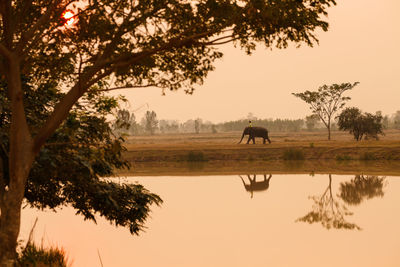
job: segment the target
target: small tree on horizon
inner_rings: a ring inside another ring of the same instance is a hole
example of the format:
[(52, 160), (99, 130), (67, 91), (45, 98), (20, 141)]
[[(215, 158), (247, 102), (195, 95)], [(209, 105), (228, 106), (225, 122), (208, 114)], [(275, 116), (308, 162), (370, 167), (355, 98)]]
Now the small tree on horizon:
[(326, 127), (328, 131), (328, 140), (331, 140), (331, 124), (334, 114), (346, 104), (344, 103), (352, 98), (343, 96), (342, 96), (345, 92), (354, 88), (359, 82), (352, 83), (354, 84), (348, 83), (325, 85), (319, 87), (317, 91), (306, 91), (302, 93), (291, 93), (295, 96), (298, 97), (310, 105), (310, 108), (314, 115), (315, 113)]
[(307, 130), (312, 131), (314, 130), (316, 125), (319, 120), (319, 117), (315, 114), (311, 114), (313, 115), (306, 116), (305, 121), (305, 125), (306, 123)]
[(155, 135), (154, 134), (158, 126), (158, 122), (157, 115), (155, 112), (156, 111), (147, 111), (144, 118), (145, 120), (145, 131), (151, 135)]
[(198, 118), (194, 121), (195, 123), (195, 133), (198, 134), (199, 134), (201, 126), (202, 126), (202, 120), (199, 118)]

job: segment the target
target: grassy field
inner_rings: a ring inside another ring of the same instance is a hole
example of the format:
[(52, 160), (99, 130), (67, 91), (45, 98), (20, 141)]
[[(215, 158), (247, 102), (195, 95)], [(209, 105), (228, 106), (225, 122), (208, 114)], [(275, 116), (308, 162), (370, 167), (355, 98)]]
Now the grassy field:
[(321, 172), (327, 172), (335, 170), (346, 172), (366, 170), (370, 172), (381, 171), (400, 173), (400, 150), (400, 130), (389, 130), (378, 140), (366, 140), (355, 142), (350, 134), (343, 132), (333, 132), (331, 141), (327, 141), (327, 132), (321, 132), (270, 133), (271, 144), (262, 145), (262, 139), (256, 139), (256, 144), (245, 144), (246, 140), (238, 145), (242, 132), (217, 133), (183, 134), (127, 137), (126, 145), (128, 151), (124, 153), (124, 157), (132, 163), (134, 174), (141, 175), (189, 173), (193, 174), (204, 173), (238, 173), (241, 169), (245, 174), (254, 169), (261, 173), (266, 168), (272, 172), (310, 172), (314, 171)]

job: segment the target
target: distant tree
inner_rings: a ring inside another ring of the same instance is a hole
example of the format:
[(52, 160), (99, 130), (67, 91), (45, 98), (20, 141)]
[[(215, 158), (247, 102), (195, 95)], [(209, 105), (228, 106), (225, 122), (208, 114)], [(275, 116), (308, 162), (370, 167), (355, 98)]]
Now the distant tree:
[(388, 115), (384, 115), (386, 116), (383, 116), (382, 125), (383, 123), (383, 128), (385, 129), (389, 129), (390, 125), (390, 120)]
[(393, 127), (396, 129), (400, 129), (400, 110), (398, 110), (393, 116)]
[(352, 83), (354, 84), (348, 83), (325, 85), (319, 87), (317, 91), (306, 91), (302, 93), (291, 93), (295, 96), (301, 99), (310, 105), (311, 111), (319, 117), (326, 127), (328, 131), (328, 140), (332, 139), (331, 138), (331, 124), (334, 114), (340, 109), (344, 106), (346, 101), (350, 100), (350, 97), (346, 97), (342, 96), (345, 92), (354, 88), (359, 82)]
[(134, 134), (135, 133), (136, 125), (136, 118), (133, 112), (129, 112), (129, 110), (125, 109), (119, 109), (117, 112), (116, 118), (112, 125), (115, 132), (119, 134), (124, 133)]
[(158, 127), (158, 123), (157, 116), (155, 112), (156, 111), (147, 111), (145, 115), (145, 130), (148, 134), (153, 135)]
[(197, 135), (200, 131), (202, 124), (202, 120), (199, 118), (194, 121), (195, 125), (195, 132)]
[(305, 125), (306, 123), (307, 130), (312, 131), (314, 130), (317, 123), (318, 123), (319, 119), (318, 115), (314, 114), (311, 115), (307, 116), (306, 115), (305, 121)]
[(363, 137), (368, 138), (373, 138), (378, 139), (378, 134), (383, 134), (382, 116), (378, 113), (375, 115), (368, 113), (362, 113), (360, 109), (353, 107), (344, 109), (338, 117), (338, 125), (340, 130), (349, 131), (350, 135), (351, 133), (357, 141), (362, 140)]
[(212, 124), (211, 127), (211, 131), (213, 134), (217, 133), (216, 125), (214, 124)]
[(182, 132), (189, 133), (193, 133), (193, 129), (195, 128), (195, 121), (192, 119), (190, 119), (186, 121), (182, 123), (181, 122), (180, 128)]

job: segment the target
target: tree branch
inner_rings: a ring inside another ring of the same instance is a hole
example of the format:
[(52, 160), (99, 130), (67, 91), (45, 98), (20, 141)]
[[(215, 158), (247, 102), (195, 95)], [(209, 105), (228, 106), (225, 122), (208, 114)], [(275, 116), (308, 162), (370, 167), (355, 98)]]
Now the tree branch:
[[(35, 33), (40, 32), (37, 34), (41, 35), (40, 31), (39, 30), (42, 26), (48, 23), (53, 13), (57, 8), (57, 6), (61, 4), (62, 0), (54, 0), (49, 6), (46, 11), (32, 27), (22, 34), (22, 37), (18, 43), (16, 48), (16, 52), (21, 55), (24, 48), (30, 40), (35, 39), (38, 37), (34, 38)], [(64, 9), (64, 8), (76, 0), (70, 0), (64, 5), (60, 7), (60, 10)]]
[(95, 91), (101, 92), (105, 92), (117, 90), (128, 89), (135, 88), (139, 88), (156, 87), (160, 87), (156, 84), (149, 84), (145, 85), (138, 85), (126, 86), (116, 87), (104, 89), (99, 89)]

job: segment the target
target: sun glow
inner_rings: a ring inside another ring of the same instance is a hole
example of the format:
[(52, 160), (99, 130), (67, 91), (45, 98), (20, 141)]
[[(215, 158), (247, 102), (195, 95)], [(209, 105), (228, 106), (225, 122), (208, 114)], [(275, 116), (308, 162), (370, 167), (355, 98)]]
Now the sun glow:
[(61, 16), (62, 17), (64, 21), (64, 25), (69, 26), (73, 24), (75, 20), (74, 15), (75, 14), (71, 11), (67, 10), (66, 11), (65, 10)]

